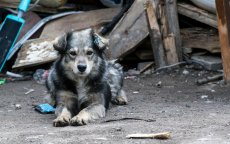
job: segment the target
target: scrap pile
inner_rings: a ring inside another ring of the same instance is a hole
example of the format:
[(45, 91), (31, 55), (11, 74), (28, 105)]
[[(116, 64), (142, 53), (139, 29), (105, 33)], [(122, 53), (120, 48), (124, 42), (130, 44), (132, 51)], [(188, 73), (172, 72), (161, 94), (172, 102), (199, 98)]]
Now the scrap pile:
[[(186, 60), (203, 65), (206, 69), (213, 70), (221, 69), (220, 49), (217, 29), (217, 24), (215, 12), (215, 8), (205, 7), (195, 0), (187, 1), (179, 0), (177, 3), (176, 0), (133, 0), (132, 4), (127, 11), (123, 11), (122, 17), (117, 19), (117, 23), (109, 33), (103, 36), (109, 40), (109, 48), (106, 53), (108, 59), (118, 59), (122, 63), (129, 68), (135, 68), (140, 73), (149, 72), (158, 69), (166, 68), (169, 66), (175, 66), (182, 63)], [(10, 53), (5, 69), (9, 70), (13, 69), (14, 71), (33, 70), (41, 67), (45, 69), (57, 58), (57, 54), (53, 48), (53, 43), (55, 38), (69, 31), (75, 31), (89, 28), (93, 28), (98, 32), (107, 24), (114, 20), (124, 8), (123, 2), (128, 2), (121, 0), (102, 0), (98, 1), (90, 0), (51, 0), (33, 0), (28, 12), (24, 16), (26, 23), (20, 35), (12, 53)], [(15, 12), (19, 0), (0, 0), (0, 7), (1, 23), (6, 14)]]

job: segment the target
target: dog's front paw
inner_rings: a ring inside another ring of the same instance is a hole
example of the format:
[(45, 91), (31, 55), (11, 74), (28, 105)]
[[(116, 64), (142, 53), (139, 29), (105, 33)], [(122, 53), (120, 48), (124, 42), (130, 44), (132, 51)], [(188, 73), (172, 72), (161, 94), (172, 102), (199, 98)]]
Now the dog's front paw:
[(70, 117), (59, 116), (54, 120), (53, 121), (53, 126), (56, 127), (61, 127), (68, 126), (70, 121)]
[(118, 94), (118, 96), (112, 98), (111, 102), (114, 104), (119, 105), (126, 105), (128, 102), (126, 95), (124, 90), (120, 90)]
[(122, 96), (118, 96), (112, 100), (112, 103), (118, 105), (126, 105), (128, 103), (127, 98), (126, 98)]
[(84, 110), (82, 111), (77, 115), (73, 117), (70, 121), (70, 125), (75, 126), (80, 126), (85, 125), (92, 121), (92, 117), (91, 116), (89, 112), (88, 114), (88, 112)]

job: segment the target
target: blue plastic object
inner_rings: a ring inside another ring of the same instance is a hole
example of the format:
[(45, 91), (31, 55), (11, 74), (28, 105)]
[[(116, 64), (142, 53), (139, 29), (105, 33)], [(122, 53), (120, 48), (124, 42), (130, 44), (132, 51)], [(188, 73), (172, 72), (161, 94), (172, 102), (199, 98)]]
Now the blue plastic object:
[(45, 103), (46, 104), (40, 104), (36, 106), (35, 105), (35, 110), (36, 110), (41, 113), (45, 114), (50, 113), (54, 113), (55, 112), (55, 108), (49, 104)]
[(18, 10), (25, 12), (26, 12), (29, 6), (31, 0), (21, 0), (21, 1), (18, 7)]
[(0, 72), (1, 72), (6, 61), (9, 55), (9, 53), (12, 49), (18, 37), (23, 26), (25, 22), (23, 18), (22, 19), (23, 13), (27, 10), (30, 3), (30, 0), (22, 0), (19, 5), (18, 8), (18, 14), (17, 16), (13, 15), (8, 15), (0, 27)]
[(21, 18), (14, 15), (8, 15), (5, 19), (3, 23), (0, 28), (0, 72), (1, 72), (4, 65), (6, 61), (9, 54), (8, 52), (12, 50), (11, 49), (16, 41), (23, 26), (25, 22), (24, 19)]

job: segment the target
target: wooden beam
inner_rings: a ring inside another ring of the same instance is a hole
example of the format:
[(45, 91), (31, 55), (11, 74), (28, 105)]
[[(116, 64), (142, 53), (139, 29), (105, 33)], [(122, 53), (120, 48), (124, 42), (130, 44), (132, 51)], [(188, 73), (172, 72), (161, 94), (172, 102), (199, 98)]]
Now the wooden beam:
[(217, 22), (216, 15), (213, 14), (201, 9), (190, 4), (183, 3), (179, 3), (178, 6), (178, 13), (185, 16), (200, 22), (206, 24), (215, 28), (219, 27), (217, 26)]
[(183, 47), (188, 48), (200, 49), (204, 49), (212, 53), (220, 53), (220, 42), (218, 32), (217, 30), (212, 31), (211, 32), (209, 28), (191, 27), (193, 28), (185, 28), (181, 29), (181, 31), (182, 43)]
[(164, 45), (166, 53), (167, 61), (169, 65), (171, 65), (179, 62), (178, 56), (176, 50), (176, 45), (175, 38), (174, 34), (169, 34), (169, 36), (165, 38), (164, 39)]
[(154, 56), (154, 60), (157, 68), (163, 67), (167, 65), (166, 62), (165, 54), (164, 49), (162, 38), (162, 37), (159, 26), (157, 21), (157, 17), (156, 16), (154, 7), (152, 2), (148, 1), (145, 4), (145, 10), (148, 23), (149, 31), (151, 42), (152, 47)]
[(138, 44), (144, 40), (148, 35), (149, 34), (148, 29), (146, 17), (144, 10), (144, 4), (146, 0), (135, 0), (131, 7), (130, 8), (123, 17), (117, 24), (116, 26), (110, 34), (108, 38), (109, 38), (110, 42), (109, 43), (109, 48), (107, 52), (106, 51), (107, 56), (111, 59), (117, 59), (125, 57), (127, 55), (136, 50)]
[(165, 4), (166, 10), (165, 9), (166, 15), (166, 16), (168, 23), (167, 22), (168, 26), (168, 32), (169, 34), (173, 34), (175, 37), (176, 51), (178, 58), (179, 61), (182, 61), (183, 59), (182, 55), (183, 55), (181, 46), (182, 46), (181, 38), (180, 33), (179, 23), (178, 19), (177, 4), (177, 0), (165, 0)]
[(229, 82), (230, 80), (230, 15), (229, 11), (230, 9), (229, 0), (216, 0), (217, 15), (218, 19), (219, 39), (220, 37), (221, 52), (223, 65), (224, 71), (224, 79)]

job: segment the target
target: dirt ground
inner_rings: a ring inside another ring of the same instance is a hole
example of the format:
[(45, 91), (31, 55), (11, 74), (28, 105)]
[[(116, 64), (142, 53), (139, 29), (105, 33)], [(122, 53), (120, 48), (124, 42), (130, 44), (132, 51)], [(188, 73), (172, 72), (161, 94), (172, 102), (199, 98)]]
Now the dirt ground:
[[(212, 83), (201, 86), (197, 86), (195, 82), (198, 78), (211, 75), (211, 73), (202, 71), (196, 71), (191, 69), (187, 69), (190, 74), (183, 74), (184, 68), (173, 71), (135, 77), (128, 77), (125, 81), (125, 88), (129, 100), (129, 104), (124, 106), (111, 106), (105, 118), (89, 125), (76, 127), (70, 126), (58, 128), (52, 126), (52, 121), (55, 117), (54, 114), (40, 114), (33, 109), (34, 104), (43, 103), (43, 98), (46, 90), (44, 86), (38, 84), (34, 81), (8, 83), (0, 86), (0, 144), (20, 144), (24, 143), (47, 144), (72, 144), (92, 144), (96, 143), (103, 144), (190, 144), (230, 144), (230, 91), (229, 87), (218, 83)], [(168, 140), (141, 139), (126, 139), (126, 135), (138, 133), (158, 133), (161, 132), (171, 132), (172, 138)], [(21, 104), (21, 109), (15, 109), (15, 104)], [(27, 89), (34, 89), (34, 91), (26, 95)], [(160, 80), (162, 83), (162, 87), (155, 86)]]

